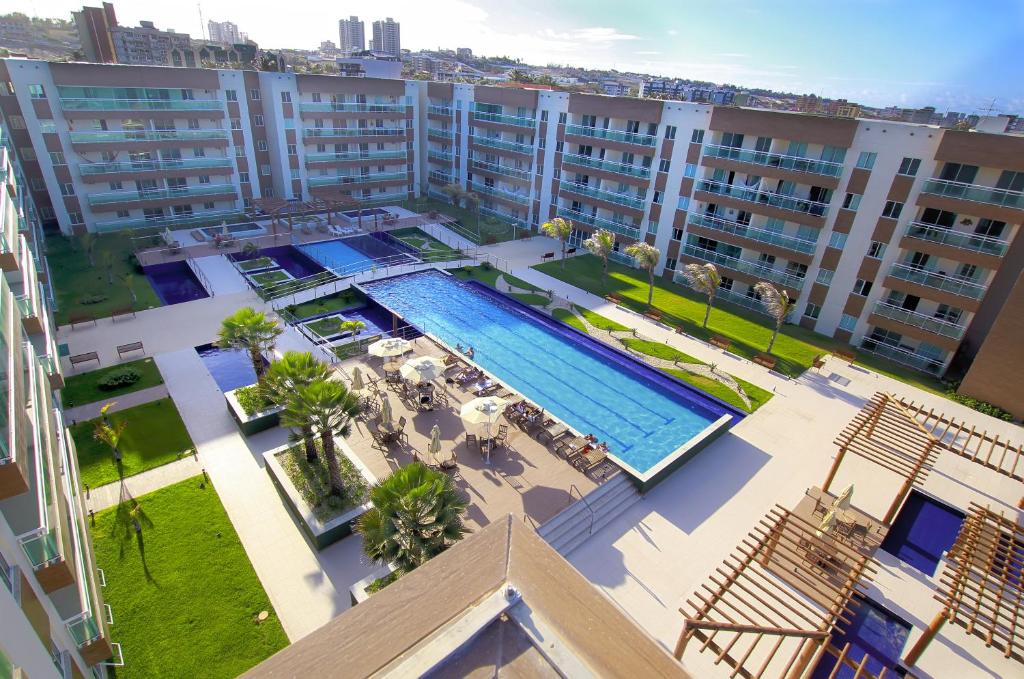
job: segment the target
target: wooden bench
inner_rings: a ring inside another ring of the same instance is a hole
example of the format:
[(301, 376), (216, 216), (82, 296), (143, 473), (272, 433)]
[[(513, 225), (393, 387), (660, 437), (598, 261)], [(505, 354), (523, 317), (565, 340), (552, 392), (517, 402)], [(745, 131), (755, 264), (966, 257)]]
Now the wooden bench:
[(660, 322), (662, 319), (662, 314), (659, 310), (655, 309), (650, 309), (645, 311), (643, 315), (648, 318), (657, 322)]
[(145, 355), (145, 350), (142, 341), (138, 341), (116, 346), (117, 351), (119, 358), (123, 358), (124, 354), (130, 353), (136, 351), (140, 351)]
[(754, 362), (771, 370), (775, 368), (777, 359), (773, 356), (763, 353), (755, 355)]
[(610, 293), (604, 296), (606, 300), (615, 304), (621, 304), (623, 301), (621, 297), (615, 293)]
[(133, 307), (129, 306), (128, 307), (124, 307), (114, 310), (111, 315), (112, 321), (115, 322), (120, 318), (128, 316), (136, 317), (136, 313)]
[(543, 254), (541, 258), (542, 261), (553, 259), (555, 255), (556, 254), (552, 251), (553, 252), (548, 252)]
[(813, 368), (820, 371), (821, 368), (825, 366), (826, 361), (824, 355), (820, 355), (814, 359), (813, 364)]
[(709, 341), (710, 344), (724, 350), (729, 350), (731, 346), (731, 340), (721, 337), (716, 335), (711, 337)]
[(100, 364), (101, 362), (96, 351), (81, 354), (69, 356), (69, 360), (73, 368), (80, 364), (95, 361)]
[(568, 256), (573, 255), (577, 252), (577, 248), (575, 247), (571, 247), (565, 251), (565, 255)]
[(848, 363), (853, 363), (856, 359), (856, 355), (853, 351), (841, 349), (831, 352), (835, 357)]
[(84, 323), (88, 323), (90, 322), (95, 325), (96, 324), (96, 320), (94, 316), (87, 314), (72, 314), (69, 318), (69, 324), (73, 330), (76, 324)]

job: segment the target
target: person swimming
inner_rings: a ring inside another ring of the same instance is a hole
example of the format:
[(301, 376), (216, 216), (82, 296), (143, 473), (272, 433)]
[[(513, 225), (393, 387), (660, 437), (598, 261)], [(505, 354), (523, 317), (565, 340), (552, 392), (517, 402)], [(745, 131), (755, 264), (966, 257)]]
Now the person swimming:
[(475, 351), (473, 347), (471, 346), (466, 350), (465, 355), (470, 359), (474, 359), (475, 355)]

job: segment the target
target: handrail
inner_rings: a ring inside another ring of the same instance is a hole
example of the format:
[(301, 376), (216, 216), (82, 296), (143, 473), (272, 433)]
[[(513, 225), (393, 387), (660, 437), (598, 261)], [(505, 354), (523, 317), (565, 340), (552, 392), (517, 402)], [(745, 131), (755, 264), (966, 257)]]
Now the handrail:
[(197, 277), (210, 296), (211, 297), (215, 297), (215, 292), (211, 283), (205, 274), (191, 256), (187, 256), (185, 259), (186, 264)]

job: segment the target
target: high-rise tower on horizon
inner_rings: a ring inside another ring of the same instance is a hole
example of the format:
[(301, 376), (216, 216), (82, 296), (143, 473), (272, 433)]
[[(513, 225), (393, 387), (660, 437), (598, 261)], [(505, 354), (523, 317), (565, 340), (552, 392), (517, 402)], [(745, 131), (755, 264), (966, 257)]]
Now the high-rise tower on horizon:
[(343, 54), (347, 55), (365, 50), (365, 31), (364, 22), (354, 15), (346, 19), (339, 20), (339, 51)]
[(373, 34), (371, 45), (371, 50), (379, 52), (383, 52), (395, 56), (401, 56), (400, 24), (396, 22), (390, 17), (383, 20), (374, 21), (372, 26)]

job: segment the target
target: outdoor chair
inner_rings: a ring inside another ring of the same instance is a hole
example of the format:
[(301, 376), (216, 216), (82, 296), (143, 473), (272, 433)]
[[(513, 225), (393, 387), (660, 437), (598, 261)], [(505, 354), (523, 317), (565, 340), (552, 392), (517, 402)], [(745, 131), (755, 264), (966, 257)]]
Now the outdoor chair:
[(498, 433), (494, 440), (494, 444), (497, 445), (503, 446), (507, 445), (508, 431), (508, 425), (502, 424), (498, 428)]
[(466, 433), (466, 445), (469, 450), (474, 450), (481, 451), (482, 449), (479, 441), (476, 435)]

